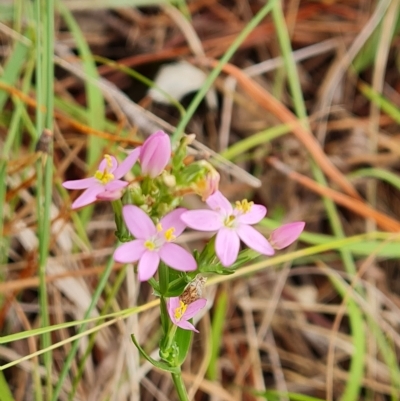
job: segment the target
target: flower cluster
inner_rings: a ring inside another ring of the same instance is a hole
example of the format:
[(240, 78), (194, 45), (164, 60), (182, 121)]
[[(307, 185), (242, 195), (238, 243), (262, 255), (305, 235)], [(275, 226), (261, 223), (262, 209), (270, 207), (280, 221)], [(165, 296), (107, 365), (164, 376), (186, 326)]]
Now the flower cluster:
[[(187, 139), (182, 141), (173, 154), (169, 137), (163, 131), (158, 131), (147, 139), (143, 145), (133, 150), (120, 165), (113, 156), (105, 155), (93, 177), (80, 180), (63, 182), (63, 186), (68, 189), (82, 189), (86, 190), (72, 203), (72, 208), (76, 209), (100, 200), (119, 202), (120, 207), (114, 209), (117, 221), (123, 222), (129, 234), (121, 240), (125, 242), (117, 248), (114, 254), (114, 260), (121, 263), (137, 263), (138, 280), (148, 281), (153, 285), (153, 277), (161, 265), (174, 270), (175, 283), (180, 283), (179, 279), (191, 281), (197, 273), (205, 272), (201, 257), (194, 257), (191, 253), (175, 242), (187, 227), (200, 231), (215, 232), (214, 253), (223, 267), (230, 267), (238, 260), (241, 242), (261, 255), (270, 256), (277, 250), (284, 248), (296, 241), (304, 228), (305, 222), (296, 222), (284, 225), (273, 231), (268, 240), (253, 227), (265, 217), (267, 210), (265, 206), (244, 200), (235, 202), (234, 207), (218, 189), (219, 175), (211, 165), (204, 161), (189, 164), (185, 163)], [(197, 296), (193, 298), (184, 296), (183, 286), (179, 296), (167, 295), (168, 300), (166, 306), (172, 324), (186, 330), (198, 331), (189, 321), (206, 303), (205, 299)], [(208, 208), (196, 210), (187, 210), (179, 206), (182, 193), (194, 192), (200, 195)], [(134, 187), (122, 178), (139, 162), (141, 176)], [(160, 291), (161, 286), (154, 287), (156, 292)]]

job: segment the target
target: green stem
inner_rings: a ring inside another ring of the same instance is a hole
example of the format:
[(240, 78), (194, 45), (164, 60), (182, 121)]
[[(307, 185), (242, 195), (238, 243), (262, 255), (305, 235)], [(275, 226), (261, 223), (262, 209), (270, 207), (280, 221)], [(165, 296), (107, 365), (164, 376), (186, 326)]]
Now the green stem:
[(184, 385), (182, 377), (180, 370), (179, 373), (172, 373), (172, 378), (180, 401), (189, 401), (189, 400), (185, 385)]

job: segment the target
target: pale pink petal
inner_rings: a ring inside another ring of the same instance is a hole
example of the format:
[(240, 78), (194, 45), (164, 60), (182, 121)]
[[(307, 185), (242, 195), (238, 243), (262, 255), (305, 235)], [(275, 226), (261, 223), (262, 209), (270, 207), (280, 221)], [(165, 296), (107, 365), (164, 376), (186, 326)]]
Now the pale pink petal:
[(66, 181), (62, 183), (62, 186), (67, 189), (77, 189), (75, 190), (82, 189), (86, 189), (93, 185), (98, 183), (98, 180), (93, 177), (82, 179), (76, 180)]
[(148, 239), (152, 236), (156, 234), (156, 229), (154, 224), (150, 217), (141, 209), (139, 207), (131, 205), (127, 205), (123, 207), (123, 215), (125, 223), (131, 233), (134, 237), (144, 239)]
[(142, 169), (143, 174), (150, 176), (152, 178), (154, 178), (161, 174), (161, 173), (169, 162), (171, 154), (171, 144), (170, 139), (168, 135), (162, 131), (158, 131), (152, 135), (143, 143), (140, 154), (140, 161)]
[(228, 200), (220, 191), (216, 191), (213, 195), (209, 196), (206, 201), (207, 205), (212, 209), (216, 211), (220, 211), (222, 215), (228, 215), (232, 214), (233, 210), (231, 203)]
[(108, 183), (104, 187), (106, 191), (116, 191), (125, 188), (128, 184), (128, 182), (120, 180), (113, 180)]
[(138, 147), (129, 153), (122, 163), (119, 164), (119, 165), (114, 172), (114, 177), (118, 179), (122, 177), (129, 171), (130, 171), (138, 159), (140, 152), (141, 147)]
[(187, 306), (187, 308), (182, 318), (186, 320), (190, 319), (196, 315), (202, 308), (204, 308), (207, 302), (207, 300), (203, 298), (200, 298)]
[(142, 256), (146, 250), (144, 244), (144, 240), (138, 239), (140, 240), (135, 240), (127, 242), (121, 245), (115, 250), (114, 255), (114, 260), (120, 263), (133, 263), (139, 260)]
[(153, 277), (156, 272), (160, 262), (160, 258), (157, 252), (147, 250), (140, 259), (138, 266), (138, 277), (139, 281), (146, 281)]
[(187, 251), (179, 245), (172, 243), (165, 243), (159, 251), (159, 254), (163, 262), (172, 268), (176, 270), (183, 271), (193, 271), (197, 269), (197, 264), (192, 254)]
[(181, 218), (184, 223), (189, 227), (196, 230), (203, 231), (216, 231), (220, 229), (223, 225), (222, 216), (218, 212), (210, 210), (202, 209), (197, 210), (193, 210), (182, 213)]
[(173, 234), (177, 237), (183, 232), (186, 227), (186, 224), (180, 219), (181, 215), (187, 210), (184, 208), (177, 208), (163, 217), (160, 222), (161, 225), (164, 231), (165, 231), (173, 227), (175, 229)]
[(259, 223), (265, 216), (267, 212), (267, 210), (265, 206), (256, 204), (251, 207), (251, 208), (247, 213), (241, 214), (237, 217), (237, 221), (244, 224), (250, 224), (250, 225)]
[(106, 170), (108, 171), (106, 172), (112, 173), (115, 171), (118, 166), (118, 163), (115, 157), (113, 156), (109, 156), (111, 161), (111, 167), (109, 166), (107, 158), (103, 158), (103, 159), (99, 165), (98, 170), (102, 172), (103, 172)]
[(105, 191), (98, 194), (96, 198), (99, 200), (106, 201), (113, 201), (121, 198), (123, 194), (124, 193), (120, 190), (116, 190), (118, 191)]
[(238, 254), (240, 246), (240, 241), (238, 236), (234, 230), (227, 228), (221, 228), (218, 232), (216, 238), (215, 247), (216, 253), (221, 262), (223, 266), (227, 267), (231, 265), (236, 261)]
[(246, 225), (241, 225), (236, 228), (236, 231), (241, 240), (250, 248), (264, 255), (272, 255), (276, 252), (274, 250), (266, 238), (255, 229), (253, 227)]
[(167, 307), (170, 318), (172, 322), (176, 325), (177, 323), (177, 321), (175, 317), (175, 311), (179, 306), (180, 308), (180, 301), (179, 297), (171, 297), (167, 302)]
[(94, 202), (97, 200), (97, 195), (100, 193), (104, 191), (104, 186), (97, 183), (87, 189), (74, 201), (72, 205), (72, 209), (76, 209), (85, 206)]
[(194, 325), (187, 321), (183, 320), (180, 321), (176, 323), (175, 324), (179, 327), (186, 330), (191, 330), (197, 333), (199, 333), (199, 332), (195, 327)]
[(269, 239), (273, 248), (280, 250), (288, 246), (294, 242), (300, 235), (304, 229), (305, 225), (305, 222), (294, 222), (292, 223), (286, 224), (278, 228), (272, 232)]

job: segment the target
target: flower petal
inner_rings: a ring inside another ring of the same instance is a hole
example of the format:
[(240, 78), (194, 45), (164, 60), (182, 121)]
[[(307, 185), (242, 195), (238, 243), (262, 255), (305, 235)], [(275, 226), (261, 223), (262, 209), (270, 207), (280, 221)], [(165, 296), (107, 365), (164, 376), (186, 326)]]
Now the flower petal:
[(118, 163), (115, 157), (114, 156), (106, 155), (105, 155), (103, 159), (99, 165), (98, 168), (99, 171), (103, 172), (106, 170), (108, 171), (106, 172), (112, 173), (115, 171), (118, 166)]
[(282, 249), (288, 246), (298, 239), (305, 226), (305, 222), (299, 221), (301, 222), (295, 222), (283, 225), (272, 232), (269, 239), (273, 248), (278, 249)]
[(176, 323), (175, 324), (179, 327), (186, 330), (191, 330), (197, 333), (199, 333), (199, 332), (195, 327), (194, 325), (187, 321), (183, 320), (180, 321)]
[(239, 225), (236, 229), (236, 231), (241, 240), (250, 248), (264, 255), (268, 255), (269, 256), (274, 254), (275, 252), (274, 250), (266, 238), (255, 229), (248, 225)]
[(120, 180), (113, 180), (104, 186), (106, 191), (111, 191), (111, 192), (119, 190), (126, 187), (128, 184), (128, 182)]
[(172, 297), (167, 300), (167, 307), (170, 318), (172, 322), (176, 325), (177, 323), (177, 321), (175, 317), (175, 311), (179, 306), (180, 308), (180, 301), (179, 297)]
[(238, 236), (234, 230), (226, 228), (221, 228), (217, 233), (215, 245), (216, 253), (221, 262), (223, 266), (227, 267), (231, 265), (236, 261), (238, 254), (240, 246), (240, 241)]
[(189, 227), (196, 230), (203, 231), (214, 231), (218, 230), (223, 227), (223, 223), (221, 215), (217, 212), (211, 210), (201, 209), (199, 210), (193, 210), (182, 213), (181, 218), (184, 223)]
[(186, 310), (182, 318), (183, 319), (187, 320), (192, 318), (193, 317), (203, 308), (204, 308), (207, 302), (208, 301), (204, 298), (201, 298), (197, 300), (188, 305)]
[(188, 209), (182, 208), (177, 208), (163, 217), (160, 222), (161, 225), (164, 231), (165, 231), (173, 227), (175, 229), (173, 234), (177, 237), (183, 232), (186, 227), (186, 224), (180, 219), (181, 215)]
[(138, 147), (131, 151), (121, 164), (119, 164), (119, 165), (114, 172), (114, 177), (118, 179), (122, 177), (129, 171), (130, 171), (138, 159), (140, 154), (140, 151), (141, 147)]
[(221, 211), (221, 214), (226, 215), (228, 215), (232, 214), (233, 210), (231, 203), (228, 200), (220, 191), (216, 191), (214, 194), (208, 197), (206, 202), (209, 207), (213, 210), (217, 211)]
[(160, 262), (160, 258), (157, 252), (150, 251), (146, 250), (140, 259), (138, 266), (138, 277), (139, 281), (146, 281), (153, 277), (156, 272)]
[(88, 178), (75, 180), (66, 181), (62, 183), (62, 186), (67, 189), (86, 189), (92, 186), (93, 185), (98, 183), (97, 179), (93, 177)]
[(163, 262), (172, 268), (176, 270), (183, 271), (193, 271), (197, 269), (197, 264), (192, 254), (187, 251), (179, 245), (172, 243), (165, 243), (159, 251), (159, 254)]
[(127, 242), (121, 245), (115, 250), (114, 255), (114, 260), (120, 263), (133, 263), (139, 260), (142, 256), (146, 250), (144, 243), (145, 241), (141, 239), (135, 240)]
[(94, 202), (97, 200), (97, 195), (100, 193), (104, 191), (104, 186), (100, 184), (96, 183), (96, 184), (92, 186), (87, 189), (74, 201), (72, 205), (72, 209), (76, 209), (85, 206)]
[(267, 210), (265, 206), (257, 204), (256, 204), (251, 207), (251, 209), (246, 213), (242, 214), (237, 217), (237, 221), (244, 224), (250, 224), (250, 225), (259, 223), (265, 216), (267, 212)]
[(142, 169), (143, 174), (154, 178), (161, 174), (161, 173), (169, 162), (171, 155), (171, 144), (169, 136), (165, 132), (161, 131), (158, 131), (152, 135), (143, 143), (140, 154), (140, 161)]
[(131, 205), (127, 205), (123, 207), (123, 215), (125, 223), (133, 236), (137, 238), (144, 239), (148, 239), (156, 233), (156, 229), (154, 224), (150, 217), (141, 209), (139, 207)]
[(121, 198), (123, 194), (124, 193), (120, 190), (116, 190), (118, 191), (106, 191), (102, 192), (95, 197), (99, 200), (106, 201), (113, 201)]

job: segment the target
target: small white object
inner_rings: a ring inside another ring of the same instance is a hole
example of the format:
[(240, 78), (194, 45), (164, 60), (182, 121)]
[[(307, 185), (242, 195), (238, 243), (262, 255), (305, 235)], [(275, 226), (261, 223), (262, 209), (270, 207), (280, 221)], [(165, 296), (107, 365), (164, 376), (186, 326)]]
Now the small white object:
[[(158, 88), (159, 88), (171, 96), (170, 97), (180, 102), (184, 96), (192, 92), (197, 91), (201, 88), (205, 81), (207, 76), (202, 70), (183, 60), (175, 63), (165, 65), (161, 67), (156, 77), (154, 82), (156, 86), (149, 89), (148, 94), (151, 98), (153, 100), (162, 104), (171, 105), (170, 99), (167, 98)], [(210, 89), (206, 96), (206, 100), (210, 109), (217, 109), (217, 97), (214, 89)]]

